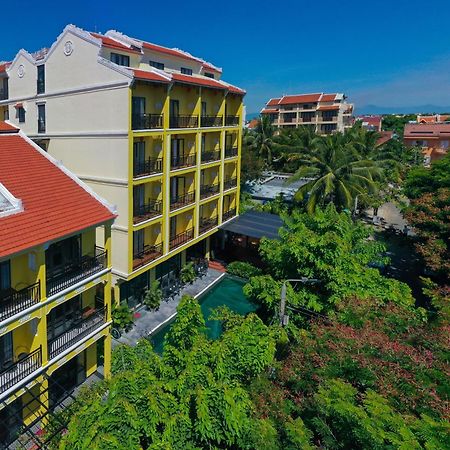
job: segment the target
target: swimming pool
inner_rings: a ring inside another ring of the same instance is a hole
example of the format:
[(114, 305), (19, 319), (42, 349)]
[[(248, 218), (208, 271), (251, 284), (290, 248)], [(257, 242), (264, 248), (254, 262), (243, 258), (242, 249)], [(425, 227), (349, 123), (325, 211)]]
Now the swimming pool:
[[(225, 275), (219, 282), (208, 291), (198, 298), (205, 320), (207, 329), (207, 334), (210, 338), (215, 339), (219, 337), (222, 332), (220, 321), (209, 320), (210, 315), (214, 309), (220, 306), (226, 306), (231, 310), (241, 315), (243, 315), (256, 310), (256, 305), (249, 302), (243, 293), (242, 288), (245, 283), (244, 281), (231, 276)], [(164, 339), (166, 334), (170, 328), (173, 320), (163, 326), (154, 334), (148, 337), (157, 353), (162, 353)]]

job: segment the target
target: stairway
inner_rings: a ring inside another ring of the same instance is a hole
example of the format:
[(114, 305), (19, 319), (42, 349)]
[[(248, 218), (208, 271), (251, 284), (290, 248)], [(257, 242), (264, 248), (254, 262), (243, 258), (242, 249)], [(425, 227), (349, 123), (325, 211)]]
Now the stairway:
[(226, 269), (224, 265), (220, 262), (216, 260), (209, 260), (208, 265), (209, 268), (220, 272), (223, 273), (227, 272), (226, 271)]

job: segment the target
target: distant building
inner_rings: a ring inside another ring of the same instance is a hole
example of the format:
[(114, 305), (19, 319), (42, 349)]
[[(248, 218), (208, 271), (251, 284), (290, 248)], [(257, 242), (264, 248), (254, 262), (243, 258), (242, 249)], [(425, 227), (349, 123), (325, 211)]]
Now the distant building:
[(429, 165), (432, 161), (443, 158), (447, 154), (450, 141), (450, 123), (421, 123), (413, 124), (409, 123), (405, 125), (404, 132), (404, 144), (408, 147), (417, 146), (422, 147), (422, 151), (424, 155), (424, 159), (425, 165)]
[(262, 115), (268, 115), (271, 119), (274, 125), (280, 128), (297, 128), (300, 126), (311, 126), (317, 134), (330, 134), (334, 132), (342, 132), (347, 128), (351, 127), (353, 123), (353, 105), (346, 102), (346, 98), (344, 94), (340, 93), (329, 94), (319, 93), (311, 94), (286, 95), (280, 98), (273, 98), (268, 101), (265, 107), (261, 112)]
[(422, 115), (418, 115), (417, 118), (417, 123), (442, 123), (447, 121), (450, 120), (450, 115), (446, 114), (437, 114), (433, 115), (425, 115), (427, 116)]
[(246, 128), (252, 130), (254, 130), (258, 124), (259, 120), (257, 119), (252, 119), (246, 124)]
[(393, 131), (380, 131), (379, 133), (380, 135), (375, 145), (377, 147), (383, 145), (392, 139), (394, 134)]
[(363, 128), (369, 131), (374, 131), (381, 132), (382, 128), (382, 116), (360, 116), (355, 119), (358, 121), (360, 121)]

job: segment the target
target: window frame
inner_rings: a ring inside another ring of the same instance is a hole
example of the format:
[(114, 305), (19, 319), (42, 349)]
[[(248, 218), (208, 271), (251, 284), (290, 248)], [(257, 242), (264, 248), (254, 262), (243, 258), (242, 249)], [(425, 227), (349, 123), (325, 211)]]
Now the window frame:
[(183, 67), (181, 67), (180, 70), (181, 74), (188, 75), (192, 76), (193, 74), (193, 70), (189, 68)]

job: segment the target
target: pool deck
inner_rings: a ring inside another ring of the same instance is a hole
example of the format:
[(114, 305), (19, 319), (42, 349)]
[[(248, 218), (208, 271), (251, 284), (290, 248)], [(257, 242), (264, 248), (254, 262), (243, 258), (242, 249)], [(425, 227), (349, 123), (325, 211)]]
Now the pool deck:
[(132, 346), (136, 345), (137, 341), (154, 333), (159, 328), (167, 322), (171, 320), (176, 314), (176, 309), (183, 295), (188, 295), (196, 298), (216, 284), (225, 274), (210, 268), (209, 267), (207, 273), (203, 278), (198, 278), (191, 284), (184, 287), (178, 295), (168, 301), (163, 301), (157, 311), (149, 311), (144, 306), (135, 311), (141, 316), (136, 319), (133, 328), (129, 331), (123, 334), (118, 340), (113, 339), (113, 347), (122, 344), (127, 344)]

